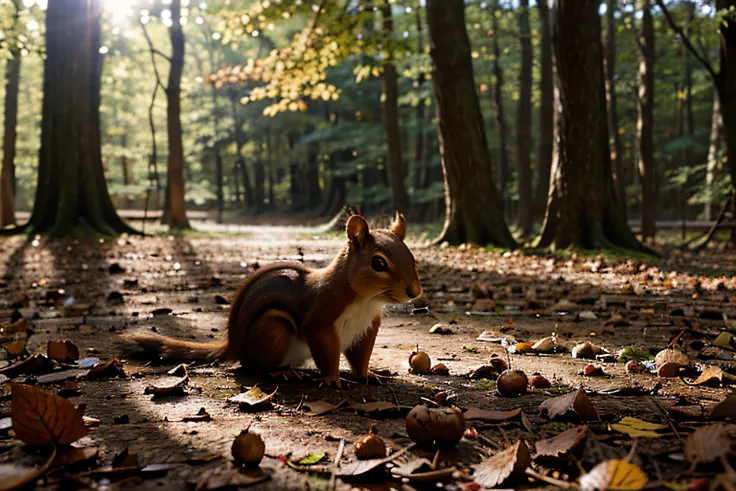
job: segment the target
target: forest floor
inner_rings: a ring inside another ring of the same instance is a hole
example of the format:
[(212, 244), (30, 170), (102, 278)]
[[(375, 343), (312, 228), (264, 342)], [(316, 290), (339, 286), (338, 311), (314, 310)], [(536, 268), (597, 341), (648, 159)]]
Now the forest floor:
[[(167, 374), (174, 366), (123, 359), (115, 342), (119, 333), (141, 330), (208, 342), (224, 336), (229, 298), (252, 270), (275, 260), (301, 260), (310, 266), (323, 266), (345, 243), (335, 235), (257, 227), (237, 236), (189, 235), (104, 240), (0, 238), (0, 323), (3, 348), (0, 364), (0, 490), (4, 476), (26, 475), (49, 456), (50, 449), (25, 446), (11, 427), (11, 383), (31, 384), (83, 405), (90, 433), (73, 444), (87, 451), (61, 451), (38, 486), (108, 488), (126, 485), (142, 489), (215, 489), (229, 485), (253, 483), (255, 489), (436, 489), (441, 480), (445, 489), (478, 489), (481, 483), (509, 489), (576, 486), (581, 474), (589, 473), (582, 483), (602, 482), (601, 490), (628, 483), (628, 488), (706, 489), (718, 479), (736, 484), (727, 458), (734, 426), (713, 420), (736, 415), (736, 401), (726, 399), (736, 372), (734, 361), (736, 318), (736, 252), (713, 249), (696, 257), (673, 250), (664, 259), (652, 260), (599, 256), (488, 252), (477, 248), (431, 247), (409, 240), (419, 264), (425, 295), (413, 304), (387, 307), (370, 367), (386, 377), (370, 385), (350, 381), (346, 370), (343, 390), (319, 387), (306, 369), (303, 378), (243, 375), (234, 365), (190, 364), (186, 376)], [(442, 451), (410, 445), (404, 417), (417, 403), (432, 406), (438, 391), (465, 412), (468, 431), (458, 444)], [(539, 371), (552, 385), (517, 397), (499, 396), (490, 360), (493, 353), (530, 376)], [(238, 434), (248, 426), (265, 441), (266, 455), (258, 469), (234, 474), (230, 445)], [(687, 361), (669, 351), (669, 364), (645, 362), (643, 373), (629, 373), (615, 355), (623, 348), (642, 348), (647, 358), (670, 346), (685, 350)], [(356, 466), (353, 444), (374, 426), (393, 458)], [(42, 357), (19, 364), (35, 353), (46, 354), (49, 341), (71, 340), (83, 361), (49, 362)], [(417, 347), (450, 370), (448, 375), (409, 374), (409, 355)], [(227, 402), (229, 398), (256, 386), (274, 398), (254, 406)], [(605, 350), (596, 360), (571, 357), (570, 348), (586, 341)], [(93, 377), (90, 358), (120, 359), (121, 375), (112, 368)], [(592, 414), (583, 392), (542, 411), (539, 404), (582, 388), (594, 407)], [(583, 375), (590, 362), (600, 364), (604, 374)], [(531, 463), (522, 445), (498, 454), (522, 440), (533, 457)], [(438, 323), (448, 333), (429, 332)], [(568, 430), (561, 438), (536, 444)], [(521, 352), (508, 355), (507, 345)]]

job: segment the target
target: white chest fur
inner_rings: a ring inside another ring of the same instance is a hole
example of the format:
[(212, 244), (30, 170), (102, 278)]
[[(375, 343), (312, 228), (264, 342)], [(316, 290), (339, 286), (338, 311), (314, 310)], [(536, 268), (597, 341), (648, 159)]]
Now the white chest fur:
[[(382, 315), (384, 302), (377, 300), (366, 301), (353, 303), (345, 309), (335, 322), (334, 326), (340, 341), (340, 351), (344, 353), (347, 349), (357, 342), (366, 334), (375, 318)], [(300, 367), (310, 356), (310, 351), (306, 342), (293, 335), (287, 353), (282, 361), (281, 366)]]
[(366, 301), (353, 303), (345, 309), (335, 322), (335, 328), (339, 338), (341, 351), (344, 352), (362, 338), (370, 328), (372, 323), (375, 318), (382, 315), (384, 303), (380, 300), (372, 299)]

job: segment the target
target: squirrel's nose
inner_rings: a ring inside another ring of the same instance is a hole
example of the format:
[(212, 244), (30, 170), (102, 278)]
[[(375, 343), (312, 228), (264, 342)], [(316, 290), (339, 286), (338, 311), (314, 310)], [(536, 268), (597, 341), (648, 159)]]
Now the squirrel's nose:
[(412, 286), (408, 286), (406, 289), (406, 293), (409, 298), (412, 299), (419, 297), (422, 293), (422, 289), (420, 285), (419, 284)]

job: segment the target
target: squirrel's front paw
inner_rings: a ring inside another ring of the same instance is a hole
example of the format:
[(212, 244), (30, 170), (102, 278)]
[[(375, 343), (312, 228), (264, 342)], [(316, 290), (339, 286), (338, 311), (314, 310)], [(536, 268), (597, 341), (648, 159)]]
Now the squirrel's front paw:
[(341, 388), (341, 384), (339, 374), (335, 374), (337, 375), (324, 376), (319, 379), (319, 387), (327, 386), (328, 387)]

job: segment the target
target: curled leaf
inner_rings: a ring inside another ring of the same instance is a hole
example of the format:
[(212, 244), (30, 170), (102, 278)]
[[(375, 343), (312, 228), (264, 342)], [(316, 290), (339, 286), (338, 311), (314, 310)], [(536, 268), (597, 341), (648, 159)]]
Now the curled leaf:
[(539, 407), (541, 413), (546, 413), (550, 419), (556, 419), (573, 415), (578, 419), (585, 421), (599, 420), (598, 414), (589, 398), (583, 389), (579, 389), (568, 394), (545, 400)]
[(551, 438), (538, 441), (535, 446), (536, 450), (536, 458), (540, 457), (555, 458), (562, 458), (568, 455), (578, 448), (579, 448), (589, 434), (589, 428), (586, 424), (581, 426), (571, 428)]

